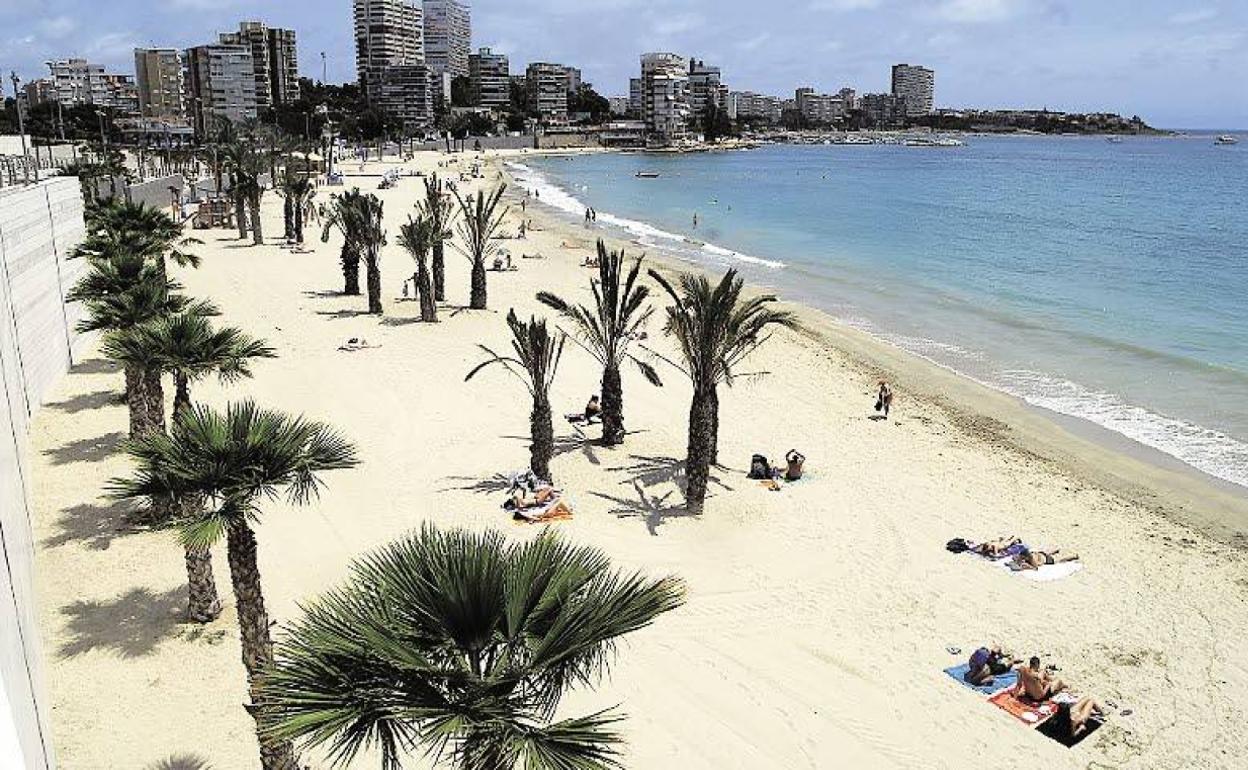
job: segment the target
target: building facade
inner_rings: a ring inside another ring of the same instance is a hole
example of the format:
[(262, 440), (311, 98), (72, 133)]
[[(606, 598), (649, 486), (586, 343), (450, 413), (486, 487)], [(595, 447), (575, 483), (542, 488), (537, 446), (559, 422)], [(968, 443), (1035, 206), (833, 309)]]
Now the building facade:
[(934, 71), (917, 65), (899, 64), (892, 67), (891, 95), (905, 99), (908, 117), (924, 116), (932, 113), (934, 106)]
[(859, 108), (868, 127), (879, 128), (896, 128), (904, 125), (909, 112), (906, 98), (890, 94), (864, 94), (859, 100)]
[(642, 112), (642, 78), (630, 78), (629, 85), (629, 111), (631, 115), (640, 116)]
[(730, 118), (734, 120), (761, 120), (768, 123), (778, 123), (782, 115), (782, 100), (777, 97), (769, 96), (748, 91), (746, 92), (731, 92), (729, 96), (727, 111)]
[(698, 118), (704, 115), (711, 105), (722, 110), (726, 110), (729, 92), (727, 86), (723, 84), (720, 67), (707, 65), (702, 60), (690, 60), (689, 79), (689, 96), (690, 108), (694, 116)]
[(406, 66), (425, 63), (422, 8), (412, 0), (353, 0), (354, 28), (356, 47), (357, 76), (369, 102), (378, 97), (385, 68), (391, 66)]
[(179, 121), (188, 119), (186, 77), (184, 57), (180, 50), (171, 48), (134, 49), (137, 92), (142, 117)]
[(817, 94), (813, 88), (798, 88), (795, 95), (796, 108), (801, 114), (804, 121), (813, 125), (830, 125), (841, 122), (847, 115), (848, 110), (844, 101), (839, 95)]
[(494, 109), (504, 109), (510, 105), (511, 82), (508, 57), (504, 54), (497, 54), (488, 48), (482, 48), (476, 53), (469, 56), (470, 99), (473, 106)]
[(648, 53), (641, 56), (641, 117), (655, 144), (669, 144), (687, 138), (687, 127), (692, 114), (689, 99), (689, 63), (686, 58), (672, 53)]
[(186, 66), (186, 83), (192, 122), (197, 136), (204, 137), (215, 131), (216, 118), (223, 118), (235, 123), (258, 118), (255, 71), (250, 49), (240, 45), (211, 44), (187, 49), (184, 55)]
[(528, 65), (526, 72), (526, 92), (529, 109), (538, 114), (544, 125), (566, 125), (568, 121), (567, 100), (569, 88), (569, 68), (559, 64), (535, 62)]
[(469, 76), (469, 56), (471, 52), (471, 16), (469, 6), (460, 0), (423, 0), (424, 39), (426, 62), (433, 74), (440, 77), (449, 73), (450, 78)]
[(419, 133), (430, 125), (433, 113), (430, 70), (425, 63), (406, 65), (391, 65), (382, 69), (375, 91), (374, 104), (398, 122), (403, 133), (410, 136)]
[(257, 105), (259, 109), (265, 109), (298, 100), (299, 94), (296, 38), (294, 30), (267, 27), (262, 22), (246, 21), (241, 23), (237, 32), (219, 34), (219, 42), (224, 45), (240, 46), (248, 49), (251, 55)]
[(138, 92), (132, 76), (106, 72), (104, 66), (92, 64), (84, 59), (73, 58), (47, 62), (50, 72), (46, 89), (48, 100), (58, 102), (65, 107), (88, 105), (114, 109), (127, 114), (137, 113), (139, 109)]

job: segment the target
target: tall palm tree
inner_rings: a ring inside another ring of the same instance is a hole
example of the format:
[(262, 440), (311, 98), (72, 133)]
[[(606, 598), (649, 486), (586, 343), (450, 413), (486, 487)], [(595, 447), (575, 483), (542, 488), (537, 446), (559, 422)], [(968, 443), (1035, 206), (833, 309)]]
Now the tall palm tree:
[(319, 492), (322, 472), (356, 465), (355, 448), (325, 425), (259, 408), (250, 401), (231, 405), (222, 413), (201, 405), (192, 407), (175, 421), (170, 434), (155, 433), (126, 445), (137, 466), (133, 477), (113, 480), (110, 490), (117, 499), (199, 498), (204, 505), (187, 511), (181, 527), (181, 540), (188, 545), (207, 549), (225, 537), (240, 631), (243, 662), (247, 672), (251, 697), (248, 710), (256, 721), (263, 770), (298, 770), (299, 764), (290, 741), (259, 732), (268, 704), (259, 679), (273, 660), (270, 625), (258, 567), (258, 545), (252, 525), (261, 517), (260, 501), (276, 497), (284, 489), (293, 504), (306, 504)]
[(553, 454), (553, 422), (549, 395), (563, 350), (565, 337), (561, 335), (555, 336), (549, 332), (546, 322), (533, 317), (528, 323), (519, 320), (513, 308), (506, 318), (512, 334), (513, 356), (502, 356), (482, 344), (478, 346), (491, 357), (470, 371), (464, 381), (470, 380), (480, 371), (493, 364), (499, 364), (525, 384), (532, 398), (532, 407), (530, 416), (531, 434), (531, 470), (541, 479), (552, 480), (549, 464)]
[(127, 201), (114, 199), (91, 207), (86, 218), (89, 233), (75, 249), (73, 256), (91, 258), (122, 252), (134, 254), (157, 261), (163, 273), (166, 269), (166, 262), (170, 260), (182, 267), (200, 267), (199, 257), (183, 249), (187, 245), (203, 243), (197, 239), (184, 236), (184, 226), (174, 220), (162, 209)]
[(386, 236), (383, 226), (383, 202), (371, 193), (354, 198), (344, 211), (343, 228), (345, 238), (352, 242), (354, 252), (358, 254), (365, 267), (368, 313), (382, 315), (380, 260), (382, 247), (386, 244)]
[(464, 244), (461, 248), (471, 263), (471, 288), (469, 305), (471, 309), (487, 309), (486, 261), (497, 251), (495, 236), (507, 212), (506, 207), (499, 211), (499, 205), (506, 188), (506, 184), (500, 184), (487, 196), (484, 191), (478, 191), (474, 199), (471, 195), (466, 199), (455, 193), (462, 216), (458, 229)]
[(409, 217), (408, 222), (400, 227), (399, 243), (412, 257), (416, 264), (416, 271), (412, 279), (419, 302), (421, 313), (421, 320), (425, 322), (437, 322), (436, 304), (427, 263), (428, 254), (434, 237), (432, 220), (424, 215), (415, 218)]
[(229, 194), (234, 206), (236, 223), (240, 240), (248, 237), (247, 197), (248, 171), (251, 164), (249, 158), (250, 150), (245, 140), (230, 132), (228, 141), (220, 144), (217, 151), (221, 165), (228, 175), (230, 183)]
[(591, 284), (594, 306), (574, 305), (549, 292), (538, 292), (537, 299), (557, 311), (572, 323), (579, 338), (572, 338), (604, 366), (601, 381), (603, 443), (609, 445), (623, 444), (625, 434), (621, 369), (625, 361), (632, 361), (652, 385), (661, 386), (662, 382), (653, 366), (631, 354), (629, 347), (654, 310), (645, 304), (649, 294), (648, 287), (638, 284), (643, 258), (636, 259), (626, 275), (623, 270), (624, 256), (622, 251), (609, 252), (601, 238), (597, 243), (599, 276)]
[[(172, 417), (176, 423), (191, 412), (190, 383), (215, 373), (224, 383), (251, 376), (250, 365), (254, 359), (275, 357), (274, 350), (263, 341), (252, 338), (233, 328), (214, 329), (208, 317), (193, 311), (164, 317), (122, 332), (115, 332), (105, 342), (106, 353), (119, 360), (132, 359), (146, 371), (170, 372), (176, 385)], [(188, 584), (188, 617), (195, 622), (206, 623), (216, 618), (221, 610), (213, 575), (211, 552), (208, 548), (189, 543), (184, 545)], [(193, 496), (185, 499), (153, 499), (150, 506), (164, 517), (172, 515), (188, 516), (188, 510), (203, 504), (199, 498)], [(159, 406), (163, 419), (163, 403)]]
[(340, 194), (331, 196), (329, 203), (321, 208), (322, 230), (321, 241), (327, 243), (332, 230), (338, 229), (343, 236), (343, 244), (340, 251), (340, 261), (344, 278), (344, 286), (343, 295), (356, 296), (360, 295), (359, 278), (360, 254), (356, 249), (356, 245), (347, 235), (346, 225), (348, 213), (356, 207), (362, 194), (357, 187)]
[(451, 226), (455, 218), (456, 211), (452, 199), (443, 193), (443, 185), (436, 172), (425, 179), (425, 198), (418, 206), (421, 215), (431, 220), (431, 227), (433, 235), (432, 246), (432, 280), (435, 301), (445, 302), (445, 271), (444, 248), (445, 241), (451, 237)]
[(553, 722), (563, 695), (575, 685), (592, 685), (602, 674), (619, 639), (684, 604), (685, 584), (673, 576), (654, 579), (613, 570), (606, 554), (592, 547), (571, 545), (549, 531), (527, 542), (510, 543), (498, 532), (441, 531), (429, 526), (355, 562), (349, 582), (305, 607), (302, 617), (287, 627), (261, 689), (269, 707), (264, 716), (264, 733), (276, 740), (296, 740), (327, 748), (331, 766), (344, 768), (363, 750), (379, 750), (382, 768), (398, 770), (406, 752), (421, 750), (458, 767), (476, 770), (591, 770), (619, 767), (617, 747), (622, 739), (614, 727), (624, 716), (613, 709)]
[(718, 419), (718, 384), (732, 384), (739, 364), (768, 339), (769, 326), (796, 328), (797, 321), (790, 313), (770, 308), (776, 296), (764, 294), (745, 299), (741, 296), (744, 282), (730, 269), (715, 288), (703, 275), (682, 274), (679, 279), (679, 291), (660, 274), (652, 269), (648, 273), (668, 294), (673, 304), (667, 308), (666, 333), (676, 341), (682, 360), (679, 364), (665, 358), (689, 378), (694, 389), (689, 415), (686, 472), (686, 502), (690, 512), (701, 513), (705, 501), (710, 465), (717, 461)]

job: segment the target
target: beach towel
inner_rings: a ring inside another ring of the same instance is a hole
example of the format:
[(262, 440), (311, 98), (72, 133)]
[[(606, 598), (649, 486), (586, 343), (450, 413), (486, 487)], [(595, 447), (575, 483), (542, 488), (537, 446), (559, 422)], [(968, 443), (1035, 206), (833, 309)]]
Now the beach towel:
[(514, 510), (514, 519), (526, 523), (544, 523), (572, 519), (572, 510), (566, 499), (561, 496), (549, 502), (546, 506), (539, 508), (518, 509)]
[(1039, 703), (1025, 697), (1020, 698), (1015, 695), (1013, 689), (1006, 689), (990, 697), (989, 701), (1011, 715), (1024, 724), (1033, 728), (1037, 727), (1053, 717), (1057, 712), (1058, 708), (1057, 703), (1052, 699)]
[(968, 681), (965, 677), (969, 670), (969, 663), (944, 669), (946, 674), (957, 681), (965, 687), (986, 695), (991, 695), (1009, 687), (1017, 686), (1018, 676), (1016, 671), (1012, 670), (1003, 674), (995, 675), (991, 681), (981, 685), (975, 685)]
[[(1048, 582), (1062, 579), (1070, 576), (1080, 571), (1084, 565), (1078, 561), (1049, 565), (1045, 565), (1033, 570), (1010, 570), (1013, 572), (1035, 582)], [(1004, 568), (1009, 569), (1008, 564), (1003, 564)]]

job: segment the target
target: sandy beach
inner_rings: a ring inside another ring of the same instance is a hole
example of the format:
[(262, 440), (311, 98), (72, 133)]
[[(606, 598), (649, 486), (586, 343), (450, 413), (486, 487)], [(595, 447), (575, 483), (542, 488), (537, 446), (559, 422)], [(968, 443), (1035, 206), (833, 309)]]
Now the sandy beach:
[[(752, 357), (748, 368), (771, 373), (721, 390), (720, 457), (704, 515), (686, 515), (679, 486), (690, 392), (679, 372), (663, 367), (664, 388), (652, 387), (633, 369), (623, 375), (628, 441), (611, 450), (596, 445), (597, 426), (582, 431), (558, 419), (553, 473), (575, 507), (575, 518), (556, 525), (569, 539), (603, 548), (620, 567), (685, 578), (689, 603), (624, 642), (605, 682), (564, 699), (569, 713), (621, 704), (629, 768), (986, 768), (1021, 762), (1052, 768), (1227, 768), (1240, 766), (1248, 733), (1248, 501), (1240, 490), (1095, 442), (1041, 412), (796, 305), (804, 329), (780, 333)], [(255, 365), (255, 378), (226, 387), (210, 380), (198, 385), (196, 399), (216, 405), (244, 398), (330, 423), (359, 445), (360, 467), (326, 475), (327, 490), (307, 509), (269, 502), (257, 531), (266, 600), (278, 624), (344, 577), (351, 560), (426, 522), (532, 537), (538, 530), (510, 521), (496, 477), (527, 466), (528, 394), (500, 369), (463, 381), (483, 356), (477, 345), (507, 346), (506, 311), (551, 316), (533, 297), (538, 290), (587, 299), (592, 271), (578, 266), (602, 232), (564, 221), (534, 200), (524, 215), (541, 228), (507, 244), (518, 270), (489, 273), (489, 311), (468, 311), (468, 261), (448, 247), (447, 295), (436, 325), (419, 323), (419, 305), (400, 296), (415, 267), (395, 237), (424, 190), (419, 179), (404, 176), (393, 190), (375, 190), (384, 167), (431, 171), (447, 156), (429, 153), (406, 164), (349, 164), (347, 182), (382, 198), (390, 237), (381, 262), (385, 318), (367, 316), (365, 297), (342, 297), (338, 235), (300, 255), (280, 247), (281, 198), (264, 196), (266, 246), (252, 247), (228, 230), (201, 231), (201, 268), (175, 270), (189, 294), (217, 302), (225, 323), (269, 340), (280, 357)], [(254, 768), (258, 763), (223, 549), (216, 556), (225, 614), (207, 627), (184, 623), (185, 571), (173, 534), (136, 529), (102, 489), (129, 464), (115, 449), (128, 427), (119, 370), (100, 358), (75, 367), (32, 426), (39, 606), (57, 756), (63, 768)], [(1038, 734), (941, 672), (989, 641), (1056, 664), (1073, 690), (1114, 704), (1106, 726), (1072, 750)], [(944, 548), (949, 539), (1005, 536), (1081, 554), (1082, 570), (1060, 581), (1036, 582)], [(589, 354), (569, 345), (552, 394), (557, 413), (578, 411), (598, 388), (599, 369)], [(759, 451), (776, 462), (793, 447), (807, 456), (807, 477), (774, 493), (745, 477), (751, 455)], [(893, 420), (873, 421), (874, 384), (882, 377), (896, 383)], [(496, 183), (505, 153), (487, 156), (486, 180), (460, 185), (465, 191)], [(512, 189), (508, 232), (516, 232), (522, 191)], [(657, 312), (648, 332), (657, 349), (668, 351)], [(377, 346), (350, 354), (337, 349), (352, 336)]]

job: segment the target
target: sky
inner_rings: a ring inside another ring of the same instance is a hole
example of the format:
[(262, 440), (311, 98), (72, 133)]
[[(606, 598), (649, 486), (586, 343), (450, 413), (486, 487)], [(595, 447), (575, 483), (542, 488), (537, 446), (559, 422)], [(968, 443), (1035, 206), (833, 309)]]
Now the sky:
[[(796, 87), (811, 86), (826, 92), (849, 86), (862, 93), (888, 90), (890, 65), (904, 61), (936, 69), (936, 103), (942, 107), (1028, 107), (1137, 114), (1156, 126), (1172, 128), (1248, 128), (1248, 0), (700, 0), (478, 0), (472, 4), (474, 47), (489, 46), (510, 56), (513, 73), (530, 61), (542, 59), (579, 67), (602, 95), (623, 95), (644, 51), (671, 51), (719, 65), (730, 88), (790, 97)], [(46, 74), (45, 60), (80, 56), (132, 73), (134, 46), (186, 47), (207, 42), (247, 18), (297, 30), (302, 74), (319, 79), (324, 50), (330, 82), (354, 78), (350, 0), (0, 0), (0, 61), (6, 93), (12, 93), (7, 71), (15, 69), (24, 80)]]

